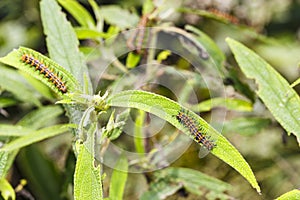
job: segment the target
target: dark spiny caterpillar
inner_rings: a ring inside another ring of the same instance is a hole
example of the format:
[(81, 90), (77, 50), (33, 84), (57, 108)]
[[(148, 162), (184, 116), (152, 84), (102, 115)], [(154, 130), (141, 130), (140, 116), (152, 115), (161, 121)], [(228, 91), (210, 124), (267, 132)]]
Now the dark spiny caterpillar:
[(21, 58), (22, 61), (35, 67), (36, 71), (37, 70), (52, 82), (60, 92), (65, 93), (67, 92), (67, 87), (65, 84), (57, 74), (53, 73), (51, 69), (50, 69), (41, 61), (37, 59), (32, 56), (27, 54), (23, 54)]
[(177, 120), (188, 129), (191, 134), (193, 135), (195, 140), (199, 143), (203, 144), (203, 146), (209, 150), (212, 150), (216, 145), (206, 137), (203, 133), (203, 129), (199, 128), (198, 127), (195, 122), (195, 120), (187, 115), (184, 110), (181, 110), (176, 116)]

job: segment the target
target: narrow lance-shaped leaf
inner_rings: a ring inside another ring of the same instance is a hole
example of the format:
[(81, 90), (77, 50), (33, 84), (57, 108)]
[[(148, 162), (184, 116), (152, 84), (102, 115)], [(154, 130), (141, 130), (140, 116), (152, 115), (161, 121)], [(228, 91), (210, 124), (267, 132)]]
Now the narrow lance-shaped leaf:
[(291, 84), (291, 87), (294, 87), (300, 83), (300, 78), (299, 78)]
[(63, 133), (67, 131), (71, 128), (75, 128), (74, 124), (68, 124), (66, 125), (57, 125), (41, 129), (37, 131), (34, 131), (30, 133), (18, 138), (3, 146), (0, 150), (0, 152), (8, 151), (12, 151), (26, 146), (43, 140)]
[(74, 199), (77, 200), (85, 199), (102, 200), (102, 185), (100, 171), (101, 164), (96, 167), (94, 165), (94, 161), (93, 150), (94, 146), (90, 144), (86, 143), (82, 144), (78, 141), (76, 144), (78, 151), (78, 156), (77, 158), (75, 171), (74, 178)]
[(34, 189), (35, 198), (38, 199), (48, 200), (61, 199), (60, 193), (61, 189), (61, 182), (63, 178), (58, 170), (55, 170), (57, 166), (55, 162), (51, 162), (48, 157), (45, 157), (44, 151), (37, 145), (31, 145), (19, 152), (16, 161), (17, 165), (21, 166), (20, 171), (21, 174), (26, 174), (26, 179), (30, 185), (30, 187)]
[(78, 126), (79, 138), (76, 143), (76, 152), (78, 153), (75, 170), (74, 177), (74, 199), (76, 200), (87, 199), (102, 200), (103, 198), (101, 176), (101, 165), (95, 166), (98, 162), (95, 159), (95, 134), (98, 129), (98, 125), (95, 111), (93, 106), (90, 106), (84, 113), (82, 118)]
[(45, 74), (41, 73), (41, 70), (37, 70), (36, 66), (31, 66), (34, 64), (24, 62), (21, 57), (24, 55), (32, 56), (35, 60), (34, 62), (38, 61), (39, 63), (43, 63), (46, 68), (50, 71), (57, 77), (65, 84), (67, 88), (67, 92), (73, 92), (79, 89), (79, 85), (77, 81), (72, 74), (62, 67), (49, 58), (33, 50), (23, 47), (18, 48), (20, 49), (14, 50), (4, 57), (0, 58), (0, 61), (6, 64), (14, 67), (25, 72), (31, 76), (39, 80), (45, 84), (53, 90), (57, 94), (61, 96), (63, 94), (61, 90), (58, 89), (57, 85), (55, 85), (53, 79), (47, 78)]
[(214, 63), (215, 64), (220, 76), (224, 77), (224, 73), (225, 69), (224, 66), (225, 60), (225, 56), (224, 54), (214, 41), (207, 35), (205, 33), (194, 27), (189, 25), (188, 24), (185, 28), (185, 29), (194, 33), (195, 35), (196, 33), (196, 38), (204, 47), (212, 58)]
[(223, 136), (219, 133), (204, 120), (200, 117), (191, 111), (189, 111), (181, 106), (177, 103), (165, 97), (155, 94), (143, 91), (131, 91), (127, 91), (121, 92), (112, 96), (108, 100), (108, 105), (112, 106), (123, 107), (128, 107), (140, 109), (153, 114), (167, 121), (197, 141), (189, 132), (185, 126), (177, 120), (176, 116), (183, 110), (185, 110), (187, 115), (194, 120), (205, 133), (207, 138), (211, 137), (211, 142), (215, 144), (215, 147), (210, 152), (231, 166), (247, 179), (252, 186), (260, 193), (260, 188), (250, 167), (243, 157), (233, 145)]
[(8, 97), (0, 97), (0, 107), (3, 108), (15, 105), (16, 103), (17, 105), (17, 101), (12, 98)]
[(59, 2), (66, 10), (72, 14), (72, 15), (78, 22), (82, 27), (94, 28), (95, 26), (94, 20), (88, 11), (76, 1), (72, 0), (59, 0)]
[[(50, 0), (42, 0), (40, 3), (41, 11), (41, 15), (44, 31), (46, 35), (47, 48), (49, 52), (51, 58), (58, 63), (71, 72), (81, 85), (76, 89), (81, 90), (85, 83), (84, 79), (87, 79), (89, 83), (90, 83), (86, 64), (85, 64), (83, 56), (78, 47), (79, 43), (74, 30), (71, 25), (67, 20), (65, 14), (62, 13), (60, 8), (56, 1)], [(91, 93), (92, 91), (91, 84), (89, 84), (88, 83), (89, 90), (84, 92)]]
[[(5, 136), (10, 136), (17, 137), (15, 136), (23, 137), (27, 134), (31, 134), (35, 132), (35, 129), (37, 129), (46, 125), (50, 125), (48, 124), (56, 121), (55, 120), (63, 111), (60, 107), (56, 105), (55, 106), (51, 105), (53, 106), (45, 106), (33, 111), (26, 115), (15, 125), (10, 125), (4, 124), (0, 125), (0, 135)], [(13, 163), (14, 159), (17, 154), (19, 149), (17, 147), (15, 150), (7, 152), (1, 152), (0, 161), (4, 165), (0, 166), (0, 177), (6, 176), (5, 175), (10, 168), (12, 163)], [(25, 144), (22, 144), (22, 140), (21, 139), (19, 144), (23, 145)], [(36, 138), (30, 138), (33, 139), (38, 139)], [(41, 136), (43, 136), (43, 132)]]
[(0, 192), (2, 197), (6, 200), (14, 200), (16, 199), (16, 195), (14, 190), (13, 188), (10, 184), (6, 179), (2, 178), (1, 180), (0, 178)]
[(93, 10), (96, 20), (97, 24), (96, 23), (97, 30), (101, 32), (103, 31), (104, 21), (103, 17), (102, 16), (102, 12), (101, 14), (100, 9), (95, 0), (89, 0), (89, 4), (90, 4)]
[[(49, 125), (49, 123), (54, 122), (57, 117), (63, 112), (61, 108), (58, 106), (49, 105), (51, 106), (45, 106), (31, 112), (26, 115), (15, 125), (1, 124), (0, 127), (0, 135), (9, 137), (13, 136), (14, 137), (19, 136), (21, 137), (26, 135), (27, 134), (32, 134), (36, 129), (46, 126), (44, 125)], [(17, 154), (19, 149), (18, 148), (14, 150), (7, 152), (0, 152), (0, 160), (2, 165), (0, 167), (0, 177), (5, 177), (5, 176), (7, 172), (10, 168)]]
[(250, 117), (245, 117), (240, 118), (236, 118), (229, 121), (222, 123), (223, 128), (222, 133), (225, 134), (230, 133), (234, 133), (244, 135), (251, 135), (256, 134), (264, 128), (268, 126), (271, 122), (271, 120), (266, 118)]
[(102, 32), (98, 32), (97, 30), (87, 29), (89, 28), (85, 28), (79, 27), (81, 28), (76, 28), (74, 29), (76, 33), (78, 39), (83, 39), (100, 38), (106, 38), (107, 36), (106, 34)]
[(140, 110), (140, 112), (138, 112), (138, 114), (136, 118), (134, 132), (134, 140), (135, 148), (137, 153), (144, 154), (145, 152), (145, 142), (143, 134), (143, 128), (145, 117), (145, 112)]
[(0, 124), (0, 136), (14, 137), (18, 136), (22, 136), (27, 134), (33, 131), (32, 129), (22, 126), (19, 126), (7, 124)]
[(142, 195), (141, 199), (147, 199), (155, 197), (159, 199), (164, 199), (168, 196), (172, 195), (179, 189), (183, 187), (188, 191), (192, 193), (200, 196), (206, 199), (228, 199), (231, 197), (224, 193), (232, 189), (230, 185), (215, 178), (211, 177), (196, 170), (185, 168), (179, 168), (170, 167), (157, 171), (154, 174), (155, 180), (150, 186), (149, 190)]
[(241, 99), (223, 98), (213, 98), (208, 100), (198, 103), (200, 104), (192, 105), (190, 109), (196, 112), (205, 112), (210, 110), (215, 107), (224, 107), (228, 109), (228, 110), (245, 111), (252, 111), (252, 104), (249, 102)]
[(300, 199), (300, 191), (299, 189), (295, 189), (293, 190), (288, 192), (284, 194), (277, 198), (275, 199), (278, 200), (295, 200)]
[(55, 98), (53, 95), (52, 89), (51, 89), (46, 85), (44, 84), (39, 80), (33, 77), (27, 73), (19, 70), (19, 72), (34, 88), (34, 90), (38, 91), (38, 93), (42, 95), (45, 98), (51, 100)]
[(120, 158), (116, 165), (116, 166), (112, 174), (110, 185), (110, 191), (109, 195), (110, 199), (118, 200), (122, 200), (123, 199), (123, 195), (128, 174), (128, 162), (126, 157), (124, 156), (120, 156)]
[(14, 150), (16, 151), (4, 152), (0, 152), (0, 178), (5, 178), (13, 163), (16, 156), (18, 152), (18, 150)]
[(256, 54), (252, 51), (240, 43), (232, 39), (228, 38), (226, 40), (230, 47), (241, 69), (248, 78), (254, 78), (258, 86), (257, 94), (259, 96), (276, 119), (288, 133), (292, 133), (296, 135), (299, 144), (300, 146), (300, 99), (296, 91), (291, 88), (289, 83), (273, 68), (269, 64)]
[[(41, 104), (39, 101), (38, 97), (34, 95), (33, 90), (34, 92), (33, 88), (26, 84), (26, 80), (22, 77), (18, 71), (4, 66), (0, 66), (0, 72), (1, 70), (0, 79), (0, 86), (1, 90), (5, 90), (13, 94), (15, 99), (11, 99), (9, 103), (9, 99), (3, 97), (0, 101), (0, 107), (7, 106), (10, 106), (10, 104), (17, 103), (12, 101), (12, 100), (16, 99), (20, 100), (24, 102), (31, 103), (37, 106), (40, 106)], [(4, 58), (0, 58), (0, 62), (10, 65), (10, 64), (5, 62)]]
[(102, 15), (106, 22), (112, 25), (116, 25), (118, 27), (122, 29), (135, 27), (137, 24), (139, 20), (139, 16), (134, 13), (131, 13), (127, 10), (115, 5), (110, 5), (106, 6), (101, 6), (100, 11), (102, 14)]
[(63, 109), (60, 106), (56, 105), (51, 105), (47, 106), (44, 106), (36, 110), (34, 110), (26, 115), (21, 119), (18, 121), (17, 125), (25, 126), (30, 128), (31, 129), (36, 129), (48, 126), (52, 123), (63, 113)]

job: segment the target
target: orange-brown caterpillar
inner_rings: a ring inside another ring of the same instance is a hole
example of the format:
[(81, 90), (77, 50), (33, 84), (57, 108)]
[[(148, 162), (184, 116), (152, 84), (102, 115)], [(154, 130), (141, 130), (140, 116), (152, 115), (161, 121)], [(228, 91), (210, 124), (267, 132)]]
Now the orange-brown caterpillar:
[(210, 8), (209, 10), (208, 8), (208, 11), (221, 18), (225, 19), (230, 22), (234, 24), (239, 24), (240, 22), (238, 18), (225, 12), (223, 12), (219, 10), (214, 8)]
[[(149, 18), (150, 14), (144, 14), (141, 18), (138, 24), (137, 29), (132, 32), (128, 40), (127, 41), (127, 45), (131, 51), (134, 51), (141, 55), (142, 52), (143, 44), (145, 39), (147, 39), (146, 37), (147, 37), (147, 28), (146, 28), (149, 21), (151, 21)], [(150, 43), (150, 39), (148, 38), (148, 43), (149, 41)], [(151, 35), (148, 35), (149, 38)]]
[(203, 134), (201, 128), (197, 128), (199, 127), (195, 124), (195, 120), (187, 115), (186, 114), (182, 109), (176, 116), (177, 120), (183, 125), (187, 128), (194, 137), (195, 141), (196, 141), (199, 143), (203, 144), (203, 146), (209, 150), (212, 150), (216, 145), (211, 141), (204, 135)]
[(23, 54), (21, 58), (22, 61), (35, 67), (36, 71), (37, 70), (52, 82), (60, 92), (65, 93), (67, 92), (67, 87), (63, 81), (59, 78), (57, 74), (53, 73), (51, 69), (50, 69), (41, 61), (37, 59), (32, 56), (27, 54)]

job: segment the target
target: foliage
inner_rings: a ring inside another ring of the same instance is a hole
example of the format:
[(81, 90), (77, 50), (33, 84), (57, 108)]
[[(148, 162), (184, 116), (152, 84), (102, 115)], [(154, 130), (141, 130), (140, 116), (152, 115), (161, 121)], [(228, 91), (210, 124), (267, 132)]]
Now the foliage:
[[(112, 5), (99, 5), (93, 0), (82, 3), (70, 0), (42, 0), (39, 5), (41, 19), (48, 55), (23, 46), (13, 50), (0, 58), (1, 65), (0, 86), (0, 113), (7, 119), (1, 119), (0, 130), (1, 147), (0, 152), (1, 196), (5, 199), (14, 199), (26, 194), (27, 198), (52, 199), (170, 199), (183, 195), (189, 198), (222, 199), (243, 198), (259, 199), (260, 192), (266, 198), (287, 199), (297, 197), (297, 190), (292, 190), (297, 184), (297, 178), (288, 170), (299, 167), (297, 160), (300, 141), (300, 106), (297, 86), (300, 77), (291, 85), (287, 79), (264, 59), (237, 40), (241, 40), (249, 46), (252, 40), (252, 50), (262, 44), (271, 46), (280, 42), (258, 33), (266, 21), (252, 21), (252, 27), (246, 20), (217, 9), (203, 8), (195, 2), (194, 5), (178, 1), (162, 2), (147, 0), (141, 5), (136, 2), (118, 2)], [(14, 169), (15, 164), (29, 184), (21, 183), (15, 188), (11, 181), (20, 179)], [(284, 129), (288, 134), (288, 148), (281, 145), (277, 138)], [(190, 13), (199, 20), (195, 24), (189, 19)], [(281, 188), (272, 193), (266, 192), (274, 186)], [(68, 88), (65, 92), (60, 89), (62, 84)], [(180, 113), (184, 113), (185, 119), (179, 119)], [(212, 149), (207, 148), (207, 143), (213, 144)], [(24, 54), (31, 56), (25, 62)], [(209, 29), (201, 19), (211, 25)], [(226, 41), (231, 51), (225, 47)], [(274, 13), (283, 11), (273, 9)], [(135, 173), (140, 175), (135, 180)], [(239, 188), (233, 191), (232, 186)]]

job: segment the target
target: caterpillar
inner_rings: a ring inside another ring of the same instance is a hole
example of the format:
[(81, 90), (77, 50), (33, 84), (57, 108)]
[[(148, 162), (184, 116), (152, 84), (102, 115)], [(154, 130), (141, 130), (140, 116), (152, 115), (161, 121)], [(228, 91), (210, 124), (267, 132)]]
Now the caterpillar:
[[(144, 14), (141, 18), (137, 26), (137, 29), (132, 32), (128, 40), (127, 41), (127, 45), (131, 51), (135, 51), (136, 53), (141, 54), (142, 52), (142, 51), (144, 40), (148, 43), (150, 42), (151, 33), (148, 33), (149, 35), (146, 35), (148, 30), (147, 28), (146, 28), (149, 21), (151, 21), (151, 19), (149, 19), (150, 14)], [(147, 44), (148, 47), (149, 44)], [(148, 36), (148, 38), (146, 37)]]
[(240, 22), (238, 18), (225, 12), (223, 12), (219, 10), (214, 8), (210, 8), (209, 10), (208, 8), (208, 12), (212, 13), (216, 16), (226, 20), (234, 24), (239, 24)]
[(63, 93), (66, 93), (67, 91), (67, 87), (65, 84), (58, 75), (53, 72), (52, 71), (49, 67), (46, 66), (43, 62), (32, 56), (27, 54), (23, 54), (21, 58), (21, 60), (25, 63), (29, 64), (32, 66), (47, 78), (49, 79), (49, 81), (53, 83), (57, 89)]
[(182, 110), (176, 115), (178, 122), (185, 126), (194, 137), (194, 139), (197, 143), (201, 143), (204, 147), (210, 151), (211, 150), (216, 146), (213, 142), (209, 140), (209, 138), (204, 135), (203, 132), (203, 128), (198, 128), (198, 126), (196, 124), (194, 119), (190, 117)]

